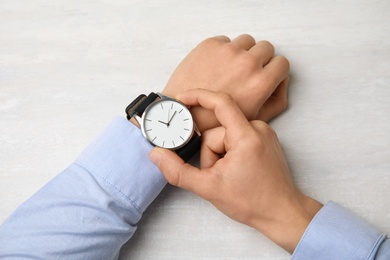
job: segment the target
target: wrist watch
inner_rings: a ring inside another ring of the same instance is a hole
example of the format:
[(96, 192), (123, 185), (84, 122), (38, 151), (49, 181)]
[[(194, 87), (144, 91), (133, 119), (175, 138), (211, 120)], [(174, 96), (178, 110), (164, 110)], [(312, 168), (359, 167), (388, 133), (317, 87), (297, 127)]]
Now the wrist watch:
[(160, 93), (152, 93), (147, 96), (142, 94), (135, 99), (125, 110), (128, 120), (134, 118), (140, 126), (143, 135), (152, 145), (168, 149), (173, 150), (186, 162), (192, 158), (200, 149), (201, 140), (200, 135), (192, 116), (188, 108), (177, 100), (165, 96)]

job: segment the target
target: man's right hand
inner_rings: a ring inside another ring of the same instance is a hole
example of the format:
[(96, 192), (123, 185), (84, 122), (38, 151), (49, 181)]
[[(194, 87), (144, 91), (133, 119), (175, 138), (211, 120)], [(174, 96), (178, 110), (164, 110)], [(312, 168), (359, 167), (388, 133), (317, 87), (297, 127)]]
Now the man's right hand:
[(255, 228), (289, 252), (292, 253), (311, 220), (322, 206), (319, 202), (306, 196), (294, 185), (288, 166), (276, 135), (272, 128), (262, 121), (248, 121), (233, 99), (227, 94), (198, 89), (188, 91), (175, 96), (188, 106), (199, 106), (214, 113), (221, 126), (204, 132), (201, 153), (201, 170), (183, 162), (183, 160), (173, 152), (162, 148), (154, 148), (150, 155), (151, 159), (160, 169), (170, 184), (189, 190), (208, 200), (226, 215), (235, 220)]

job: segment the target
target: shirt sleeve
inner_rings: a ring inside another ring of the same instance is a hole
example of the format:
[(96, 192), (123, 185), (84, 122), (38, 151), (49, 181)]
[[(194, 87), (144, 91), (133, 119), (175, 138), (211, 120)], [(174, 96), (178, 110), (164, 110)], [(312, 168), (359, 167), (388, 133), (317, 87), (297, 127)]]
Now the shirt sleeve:
[(333, 202), (328, 202), (317, 214), (312, 220), (301, 239), (292, 257), (293, 260), (318, 259), (316, 260), (361, 259), (390, 259), (390, 243), (385, 234), (381, 233), (358, 217), (353, 214), (348, 210)]
[(118, 117), (106, 128), (102, 134), (93, 141), (71, 165), (20, 206), (0, 227), (0, 259), (10, 258), (59, 259), (63, 258), (72, 259), (114, 259), (118, 258), (120, 248), (135, 232), (137, 223), (145, 210), (161, 191), (166, 184), (165, 179), (158, 169), (149, 159), (149, 153), (152, 147), (142, 136), (139, 129), (134, 126), (124, 118)]

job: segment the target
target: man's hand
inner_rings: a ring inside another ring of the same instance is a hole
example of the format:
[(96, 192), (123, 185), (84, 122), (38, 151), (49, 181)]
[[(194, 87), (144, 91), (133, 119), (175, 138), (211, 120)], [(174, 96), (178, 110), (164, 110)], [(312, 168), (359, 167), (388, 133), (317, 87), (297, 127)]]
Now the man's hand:
[[(287, 106), (287, 93), (289, 66), (288, 60), (282, 56), (276, 56), (273, 45), (266, 41), (255, 42), (254, 38), (249, 35), (241, 35), (231, 41), (227, 36), (219, 36), (206, 39), (190, 52), (187, 56), (178, 66), (170, 78), (162, 94), (173, 97), (178, 93), (188, 90), (200, 88), (229, 94), (237, 103), (239, 107), (249, 120), (257, 119), (268, 121), (285, 110)], [(220, 125), (213, 113), (201, 107), (191, 109), (199, 130), (203, 131)]]
[(204, 132), (201, 153), (201, 170), (186, 163), (172, 151), (154, 147), (150, 155), (151, 159), (160, 169), (170, 184), (189, 190), (208, 200), (225, 214), (235, 220), (255, 228), (267, 236), (276, 243), (291, 253), (293, 252), (310, 221), (322, 206), (319, 202), (306, 196), (297, 189), (292, 180), (289, 169), (275, 133), (267, 124), (261, 121), (253, 121), (249, 122), (234, 101), (229, 95), (199, 89), (185, 92), (175, 97), (188, 105), (199, 106), (213, 113), (221, 126)]

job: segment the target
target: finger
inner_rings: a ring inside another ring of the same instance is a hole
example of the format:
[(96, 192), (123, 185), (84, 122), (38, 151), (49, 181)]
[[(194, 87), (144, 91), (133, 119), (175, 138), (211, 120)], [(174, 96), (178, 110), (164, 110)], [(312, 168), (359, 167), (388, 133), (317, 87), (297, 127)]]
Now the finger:
[(177, 154), (172, 151), (165, 149), (155, 147), (150, 153), (150, 158), (156, 165), (161, 171), (168, 182), (173, 185), (193, 192), (204, 198), (207, 197), (207, 193), (211, 190), (206, 186), (211, 183), (209, 180), (205, 180), (211, 175), (202, 174), (200, 170), (184, 162)]
[(213, 110), (218, 121), (226, 128), (230, 129), (236, 133), (239, 134), (246, 131), (246, 130), (250, 125), (246, 118), (232, 98), (228, 94), (222, 93), (218, 93), (203, 89), (192, 89), (177, 95), (177, 99), (178, 99), (187, 105), (194, 106), (200, 106), (204, 108), (209, 110)]
[(289, 62), (285, 57), (281, 56), (275, 56), (263, 69), (258, 75), (256, 81), (260, 83), (260, 88), (258, 88), (260, 95), (265, 101), (269, 99), (270, 96), (274, 93), (276, 89), (283, 80), (288, 77), (289, 69)]
[(289, 79), (288, 77), (282, 81), (279, 85), (274, 92), (263, 105), (260, 110), (257, 119), (267, 122), (277, 116), (283, 112), (287, 109), (288, 101), (288, 85)]
[(247, 34), (243, 34), (233, 39), (231, 43), (242, 48), (246, 50), (248, 50), (253, 46), (256, 44), (255, 40), (251, 35)]
[(203, 170), (203, 168), (208, 168), (212, 167), (215, 163), (217, 161), (221, 158), (221, 155), (226, 153), (224, 142), (225, 135), (226, 131), (224, 127), (218, 127), (205, 131), (202, 135), (202, 142), (200, 156), (200, 166)]
[(282, 81), (288, 77), (290, 65), (289, 67), (289, 61), (285, 57), (281, 56), (275, 56), (263, 69), (260, 74), (256, 77), (256, 80), (259, 84), (258, 93), (263, 99), (264, 104), (275, 92), (275, 91)]
[(275, 51), (274, 47), (270, 42), (266, 41), (259, 41), (259, 42), (254, 45), (254, 46), (250, 48), (249, 52), (253, 54), (259, 59), (261, 64), (264, 66), (269, 63), (269, 62), (273, 57), (275, 53)]
[(262, 75), (265, 78), (263, 79), (269, 81), (269, 85), (270, 84), (277, 86), (286, 78), (287, 78), (290, 70), (290, 66), (289, 62), (287, 58), (283, 56), (275, 56), (270, 60), (268, 64), (264, 67)]

